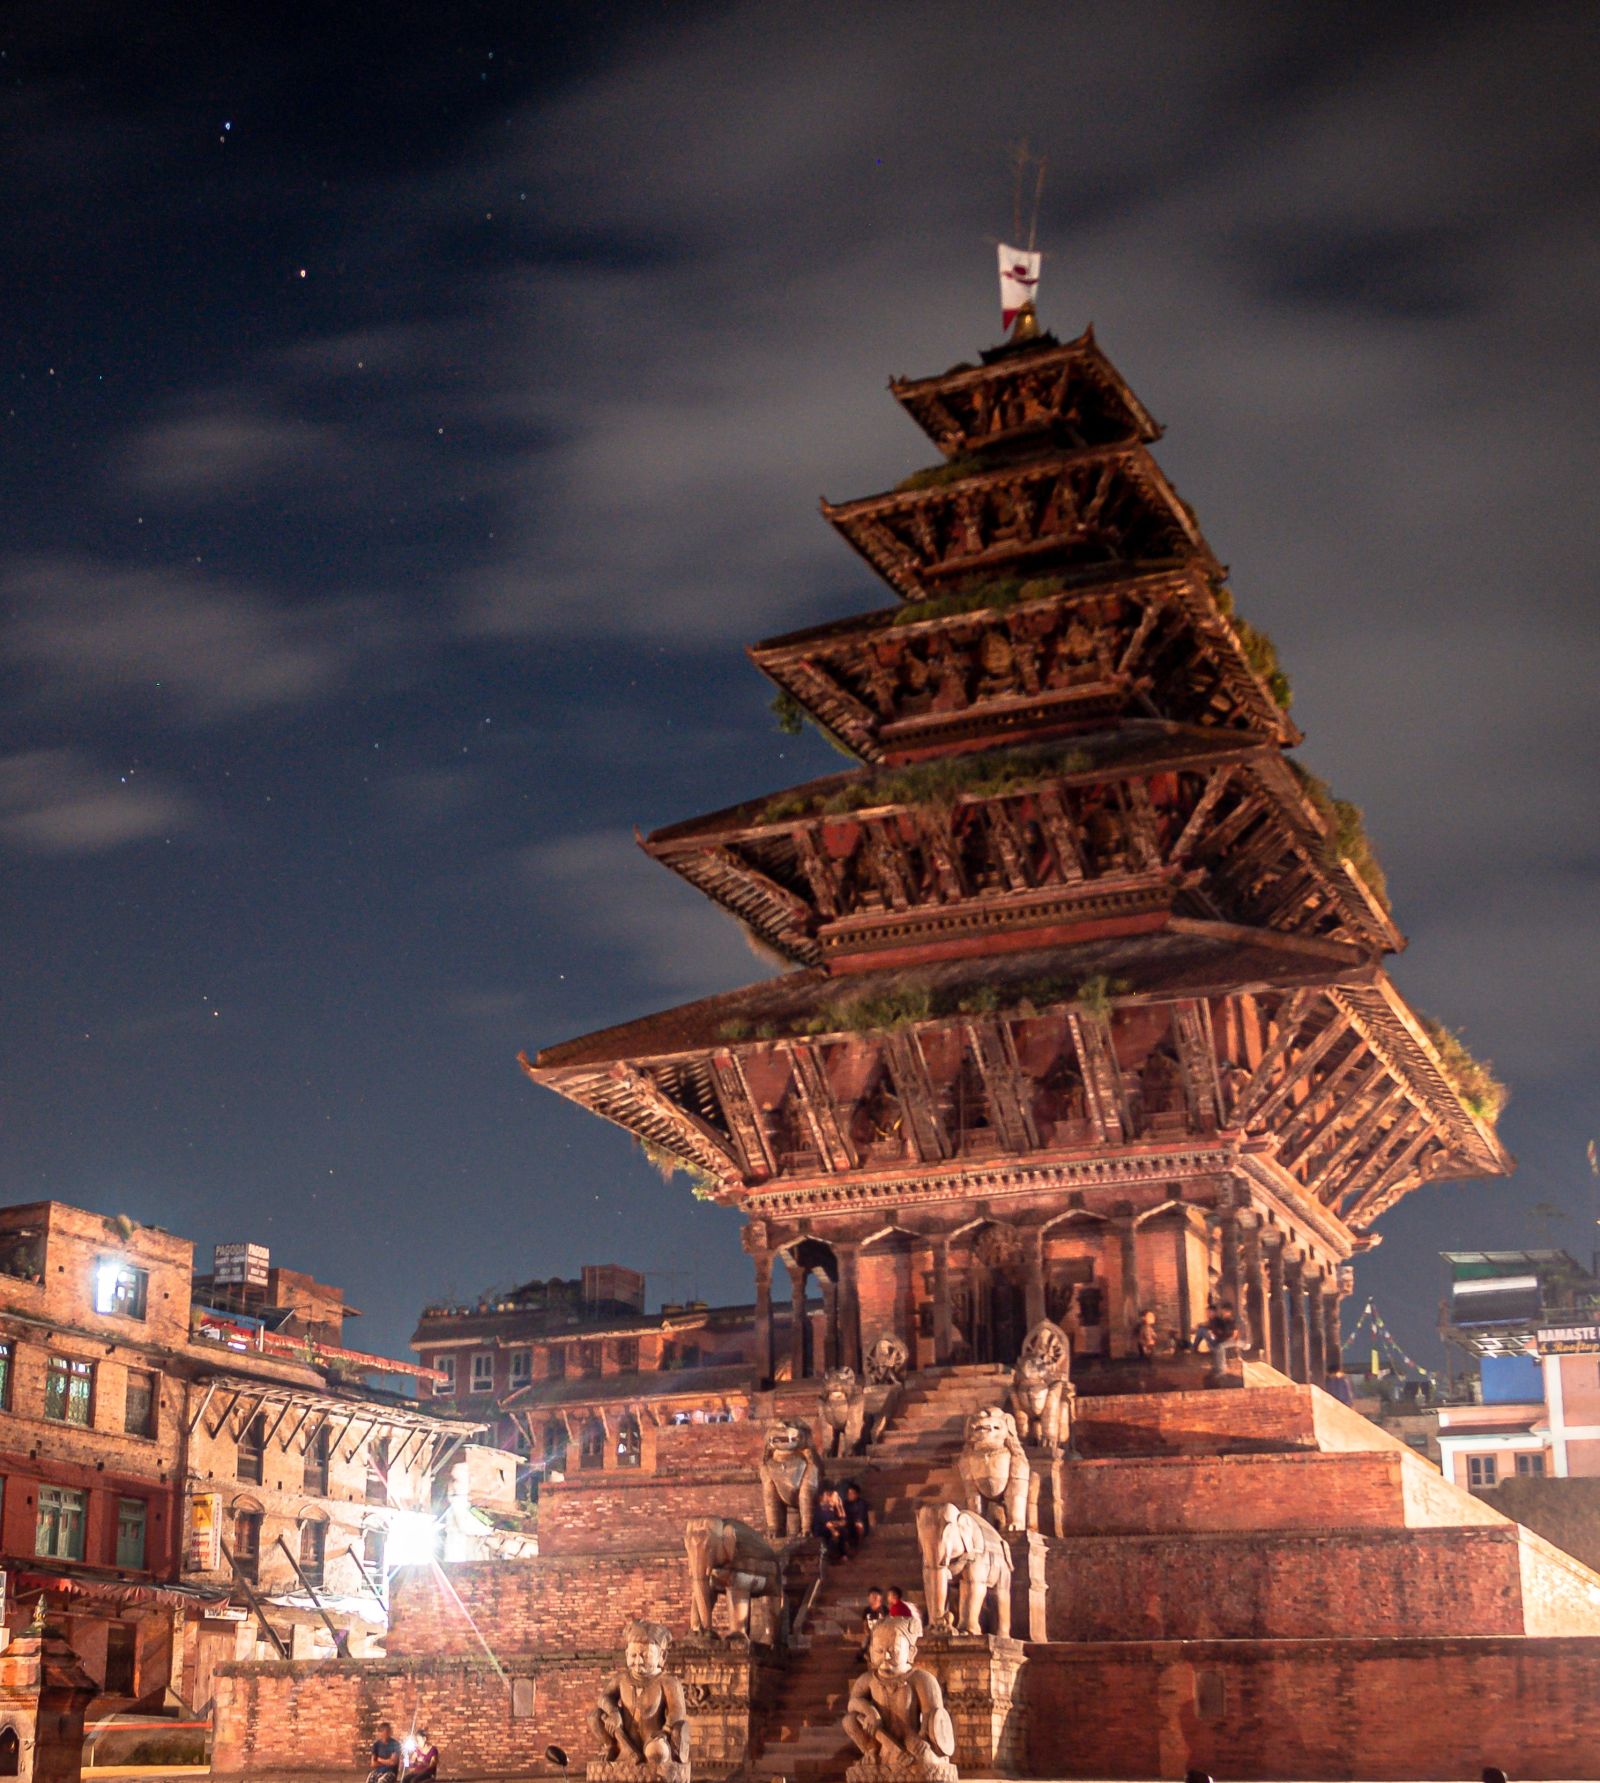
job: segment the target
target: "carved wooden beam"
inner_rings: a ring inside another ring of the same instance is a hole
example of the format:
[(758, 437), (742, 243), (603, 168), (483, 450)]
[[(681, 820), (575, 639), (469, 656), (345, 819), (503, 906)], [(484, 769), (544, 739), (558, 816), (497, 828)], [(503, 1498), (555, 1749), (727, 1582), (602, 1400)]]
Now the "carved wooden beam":
[(1084, 881), (1086, 870), (1077, 842), (1075, 829), (1066, 809), (1064, 797), (1059, 787), (1050, 784), (1035, 795), (1041, 830), (1055, 855), (1063, 881), (1070, 884)]
[(1203, 839), (1203, 847), (1196, 850), (1209, 856), (1225, 856), (1249, 825), (1268, 810), (1266, 802), (1253, 792), (1246, 791), (1229, 813), (1223, 817)]
[(1173, 866), (1181, 866), (1209, 821), (1218, 803), (1232, 783), (1234, 772), (1232, 764), (1211, 770), (1206, 785), (1169, 852), (1168, 859)]
[(861, 823), (862, 845), (867, 863), (891, 908), (904, 912), (914, 901), (915, 873), (906, 848), (894, 831), (893, 820)]
[(1235, 1098), (1232, 1118), (1237, 1126), (1246, 1124), (1254, 1111), (1255, 1104), (1268, 1093), (1274, 1074), (1302, 1033), (1321, 999), (1321, 993), (1308, 989), (1300, 989), (1291, 994), (1277, 1012), (1278, 1033), (1267, 1047), (1242, 1091)]
[(810, 657), (803, 657), (788, 665), (788, 675), (812, 696), (803, 703), (820, 709), (825, 721), (839, 729), (841, 734), (869, 745), (876, 732), (876, 716), (826, 667)]
[(1269, 1120), (1288, 1099), (1299, 1084), (1351, 1030), (1348, 1020), (1341, 1014), (1336, 1013), (1324, 1031), (1298, 1057), (1291, 1060), (1286, 1070), (1275, 1086), (1251, 1106), (1245, 1125), (1257, 1127)]
[(814, 831), (807, 826), (791, 832), (798, 862), (811, 888), (818, 909), (825, 918), (834, 919), (840, 915), (842, 906), (839, 894), (840, 878), (837, 864), (826, 857)]
[(1119, 1070), (1115, 1060), (1109, 1020), (1077, 1005), (1067, 1010), (1067, 1018), (1077, 1056), (1090, 1116), (1103, 1143), (1122, 1143), (1127, 1124)]
[(1145, 871), (1157, 871), (1163, 866), (1158, 821), (1150, 798), (1147, 782), (1142, 778), (1134, 778), (1124, 784), (1124, 797), (1129, 820), (1130, 841), (1137, 866)]
[(1337, 1187), (1328, 1189), (1329, 1203), (1336, 1211), (1343, 1202), (1355, 1206), (1381, 1178), (1406, 1146), (1420, 1134), (1430, 1132), (1432, 1124), (1425, 1112), (1414, 1104), (1402, 1110), (1399, 1117), (1366, 1156), (1344, 1174)]
[(1202, 1125), (1214, 1127), (1222, 1124), (1222, 1092), (1216, 1066), (1215, 1045), (1209, 1006), (1200, 999), (1181, 999), (1173, 1005), (1174, 1034), (1194, 1116)]
[(711, 1074), (724, 1117), (740, 1153), (744, 1176), (749, 1180), (762, 1180), (776, 1174), (776, 1162), (739, 1056), (728, 1050), (720, 1050), (710, 1055)]
[(1306, 1178), (1307, 1192), (1319, 1199), (1345, 1163), (1370, 1141), (1386, 1119), (1406, 1100), (1407, 1092), (1402, 1085), (1392, 1085), (1387, 1092), (1375, 1100), (1364, 1117), (1356, 1124), (1317, 1170)]
[(983, 1080), (994, 1125), (1007, 1151), (1018, 1153), (1036, 1149), (1040, 1142), (1032, 1111), (1029, 1085), (1018, 1065), (1009, 1026), (993, 1017), (979, 1017), (965, 1021), (969, 1044)]
[(829, 1170), (838, 1173), (847, 1172), (857, 1167), (859, 1159), (839, 1118), (839, 1112), (824, 1071), (812, 1045), (803, 1041), (783, 1042), (781, 1048), (790, 1059), (796, 1089), (803, 1111), (817, 1141), (817, 1147)]
[(1437, 1132), (1430, 1121), (1368, 1190), (1340, 1216), (1350, 1225), (1370, 1224), (1403, 1192), (1408, 1178), (1413, 1172), (1413, 1167), (1428, 1144), (1439, 1144)]
[(907, 1028), (888, 1034), (885, 1043), (886, 1057), (909, 1133), (919, 1160), (926, 1163), (942, 1162), (952, 1156), (952, 1148), (938, 1116), (934, 1092), (914, 1030)]
[(608, 1068), (606, 1076), (627, 1093), (639, 1108), (647, 1112), (665, 1126), (698, 1164), (718, 1175), (739, 1174), (739, 1164), (722, 1136), (706, 1122), (674, 1100), (652, 1079), (625, 1061), (618, 1061)]
[(777, 912), (781, 912), (785, 926), (797, 930), (803, 935), (808, 934), (813, 918), (812, 909), (797, 894), (773, 879), (743, 856), (736, 848), (718, 847), (707, 852), (707, 857), (747, 887)]
[(1164, 608), (1164, 601), (1160, 595), (1152, 595), (1145, 603), (1140, 619), (1117, 663), (1117, 673), (1121, 675), (1129, 674), (1143, 649)]
[(984, 807), (988, 832), (1003, 873), (1008, 891), (1024, 891), (1032, 888), (1032, 879), (1028, 871), (1022, 838), (1006, 801), (994, 801)]
[(948, 901), (963, 900), (971, 895), (959, 847), (954, 837), (951, 815), (947, 809), (930, 805), (919, 809), (915, 816), (923, 841), (924, 851), (932, 867), (941, 897)]
[[(1358, 1038), (1347, 1054), (1327, 1076), (1325, 1082), (1311, 1087), (1301, 1107), (1308, 1110), (1332, 1098), (1332, 1106), (1310, 1124), (1303, 1138), (1279, 1152), (1279, 1160), (1287, 1170), (1295, 1170), (1364, 1103), (1364, 1099), (1388, 1074), (1383, 1062), (1373, 1058)], [(1349, 1092), (1341, 1097), (1335, 1093), (1360, 1058), (1368, 1060), (1367, 1067)]]

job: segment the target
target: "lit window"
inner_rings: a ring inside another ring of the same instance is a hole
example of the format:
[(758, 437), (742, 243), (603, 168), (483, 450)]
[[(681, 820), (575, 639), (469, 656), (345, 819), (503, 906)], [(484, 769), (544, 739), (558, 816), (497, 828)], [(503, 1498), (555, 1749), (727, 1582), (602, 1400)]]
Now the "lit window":
[(157, 1406), (158, 1402), (156, 1375), (143, 1371), (130, 1370), (127, 1376), (125, 1407), (125, 1433), (141, 1437), (153, 1437), (156, 1433)]
[(97, 1263), (95, 1271), (95, 1310), (100, 1314), (125, 1316), (141, 1320), (145, 1318), (148, 1286), (148, 1273), (114, 1257), (102, 1257)]
[(1494, 1486), (1497, 1478), (1497, 1458), (1493, 1455), (1468, 1456), (1468, 1488), (1481, 1488)]
[(526, 1384), (532, 1380), (532, 1352), (528, 1348), (511, 1351), (509, 1361), (509, 1380), (514, 1385)]
[(324, 1569), (326, 1545), (327, 1524), (319, 1519), (310, 1518), (300, 1524), (299, 1567), (306, 1581), (312, 1588), (321, 1588), (324, 1583)]
[(0, 1343), (0, 1410), (10, 1410), (10, 1395), (12, 1351), (10, 1343)]
[(494, 1360), (492, 1352), (477, 1352), (472, 1355), (471, 1374), (472, 1393), (484, 1393), (491, 1392), (493, 1388)]
[(45, 1401), (46, 1418), (88, 1427), (92, 1420), (92, 1398), (93, 1364), (51, 1356), (47, 1370)]
[(82, 1561), (84, 1555), (84, 1539), (86, 1496), (84, 1492), (50, 1486), (40, 1486), (38, 1494), (35, 1554), (42, 1557)]
[(432, 1367), (446, 1377), (434, 1383), (433, 1388), (435, 1396), (452, 1396), (455, 1391), (455, 1357), (451, 1354), (435, 1355)]
[(1521, 1476), (1543, 1477), (1546, 1473), (1546, 1455), (1541, 1451), (1517, 1454), (1515, 1458), (1515, 1472)]
[(142, 1499), (118, 1497), (116, 1563), (118, 1567), (133, 1570), (143, 1570), (145, 1566), (146, 1550), (147, 1506)]

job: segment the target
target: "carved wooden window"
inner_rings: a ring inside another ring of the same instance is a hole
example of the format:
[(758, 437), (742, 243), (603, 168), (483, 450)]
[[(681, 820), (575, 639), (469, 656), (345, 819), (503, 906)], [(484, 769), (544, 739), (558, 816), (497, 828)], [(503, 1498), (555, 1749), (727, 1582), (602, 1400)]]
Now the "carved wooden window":
[(156, 1435), (158, 1400), (157, 1377), (148, 1371), (129, 1370), (126, 1380), (124, 1428), (127, 1435), (149, 1438)]
[(330, 1442), (328, 1429), (325, 1424), (307, 1446), (304, 1455), (303, 1485), (306, 1491), (325, 1496), (329, 1489)]
[(580, 1468), (586, 1470), (603, 1468), (607, 1438), (604, 1426), (599, 1417), (591, 1417), (584, 1424), (580, 1441)]
[(237, 1453), (236, 1476), (240, 1481), (256, 1484), (263, 1484), (266, 1435), (265, 1420), (259, 1416), (249, 1422), (240, 1436)]
[(308, 1518), (300, 1524), (299, 1538), (299, 1562), (300, 1570), (309, 1586), (320, 1589), (324, 1583), (327, 1529), (327, 1522), (320, 1518)]
[(237, 1509), (234, 1513), (232, 1555), (236, 1572), (247, 1581), (253, 1583), (258, 1580), (260, 1549), (263, 1515), (259, 1508), (250, 1507)]

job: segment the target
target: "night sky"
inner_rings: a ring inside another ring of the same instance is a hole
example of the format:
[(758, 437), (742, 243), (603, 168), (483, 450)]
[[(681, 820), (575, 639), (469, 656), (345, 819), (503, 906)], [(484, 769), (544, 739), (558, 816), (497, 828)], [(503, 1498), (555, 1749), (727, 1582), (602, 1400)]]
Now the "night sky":
[(1157, 452), (1291, 672), (1307, 761), (1366, 809), (1411, 947), (1394, 965), (1400, 988), (1493, 1059), (1515, 1093), (1501, 1130), (1522, 1165), (1514, 1181), (1421, 1190), (1390, 1215), (1357, 1281), (1426, 1360), (1446, 1247), (1593, 1243), (1600, 953), (1596, 689), (1600, 25), (1593, 7), (1189, 6), (186, 6), (23, 1), (0, 12), (0, 214), (4, 223), (0, 716), (0, 1163), (7, 1200), (56, 1197), (212, 1241), (249, 1238), (346, 1289), (365, 1314), (349, 1341), (400, 1354), (419, 1305), (612, 1259), (649, 1269), (653, 1298), (747, 1298), (737, 1219), (661, 1182), (627, 1137), (526, 1083), (515, 1054), (760, 974), (733, 924), (634, 848), (630, 834), (835, 768), (824, 744), (777, 734), (745, 642), (891, 600), (816, 514), (816, 499), (877, 491), (933, 455), (883, 389), (887, 375), (934, 373), (997, 340), (993, 238), (1010, 230), (1007, 145), (1024, 134), (1048, 157), (1041, 318), (1065, 337), (1087, 323), (1170, 433)]

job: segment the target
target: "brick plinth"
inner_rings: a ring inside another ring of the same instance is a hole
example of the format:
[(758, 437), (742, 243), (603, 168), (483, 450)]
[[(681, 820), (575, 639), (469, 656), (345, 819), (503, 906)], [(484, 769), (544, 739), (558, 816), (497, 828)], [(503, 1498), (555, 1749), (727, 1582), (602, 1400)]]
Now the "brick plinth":
[(990, 1636), (956, 1636), (926, 1636), (918, 1646), (918, 1663), (934, 1673), (942, 1685), (955, 1730), (957, 1768), (963, 1776), (1019, 1775), (1025, 1759), (1024, 1720), (1017, 1698), (1017, 1684), (1025, 1653), (1023, 1642)]
[(1029, 1646), (1019, 1694), (1026, 1714), (1026, 1775), (1061, 1779), (1180, 1777), (1190, 1766), (1241, 1780), (1421, 1779), (1476, 1778), (1487, 1764), (1528, 1780), (1593, 1776), (1600, 1747), (1600, 1639), (1491, 1639), (1172, 1642)]

